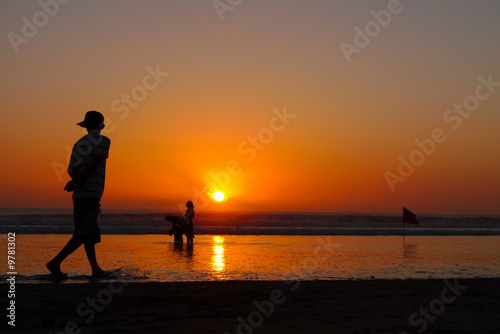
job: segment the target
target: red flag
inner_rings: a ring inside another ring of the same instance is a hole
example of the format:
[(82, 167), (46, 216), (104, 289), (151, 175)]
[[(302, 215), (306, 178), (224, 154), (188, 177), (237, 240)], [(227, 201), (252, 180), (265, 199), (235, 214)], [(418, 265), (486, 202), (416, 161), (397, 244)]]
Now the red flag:
[(418, 222), (416, 218), (416, 215), (409, 210), (404, 207), (403, 208), (403, 223), (406, 224), (418, 224)]

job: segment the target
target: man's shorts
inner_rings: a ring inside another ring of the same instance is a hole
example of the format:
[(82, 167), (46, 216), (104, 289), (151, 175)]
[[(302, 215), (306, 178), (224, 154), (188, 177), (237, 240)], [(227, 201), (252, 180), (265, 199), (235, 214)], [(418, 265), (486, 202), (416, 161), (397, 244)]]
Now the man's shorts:
[(73, 199), (74, 209), (74, 222), (75, 226), (73, 238), (84, 243), (88, 243), (95, 244), (101, 241), (99, 228), (97, 222), (99, 212), (100, 204), (99, 205), (100, 200), (93, 198), (79, 198)]

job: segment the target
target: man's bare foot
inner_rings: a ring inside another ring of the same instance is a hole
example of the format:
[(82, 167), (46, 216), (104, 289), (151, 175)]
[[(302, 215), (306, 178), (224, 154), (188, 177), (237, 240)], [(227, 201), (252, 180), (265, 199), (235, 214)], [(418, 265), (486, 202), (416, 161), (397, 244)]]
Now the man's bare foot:
[(95, 277), (101, 277), (106, 275), (107, 273), (107, 272), (99, 268), (99, 269), (94, 271), (93, 269), (92, 274), (92, 276)]
[(62, 272), (61, 271), (59, 266), (51, 262), (48, 262), (46, 265), (47, 269), (49, 270), (56, 280), (63, 280), (68, 278), (68, 275)]

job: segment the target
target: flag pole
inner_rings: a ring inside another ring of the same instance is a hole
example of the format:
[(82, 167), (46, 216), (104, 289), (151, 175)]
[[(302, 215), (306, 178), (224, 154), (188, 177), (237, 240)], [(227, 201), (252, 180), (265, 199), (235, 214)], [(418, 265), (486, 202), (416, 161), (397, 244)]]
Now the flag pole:
[(419, 223), (417, 219), (415, 214), (404, 207), (403, 208), (403, 246), (405, 246), (405, 223), (413, 224), (417, 224)]
[(403, 205), (403, 221), (402, 219), (403, 227), (403, 247), (405, 247), (405, 208)]
[(403, 218), (403, 245), (405, 248), (405, 223)]

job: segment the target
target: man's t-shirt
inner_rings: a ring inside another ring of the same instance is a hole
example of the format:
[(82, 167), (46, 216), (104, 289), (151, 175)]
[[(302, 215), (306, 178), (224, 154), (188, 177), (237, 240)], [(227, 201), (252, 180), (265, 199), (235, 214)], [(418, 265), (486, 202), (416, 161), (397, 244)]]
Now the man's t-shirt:
[(110, 144), (110, 139), (100, 134), (98, 130), (91, 130), (89, 133), (76, 142), (73, 148), (68, 169), (69, 174), (76, 173), (81, 173), (85, 167), (97, 156), (103, 157), (99, 164), (90, 175), (89, 175), (77, 185), (75, 187), (73, 194), (73, 198), (94, 198), (101, 199), (104, 190), (105, 178), (106, 160), (108, 156)]

